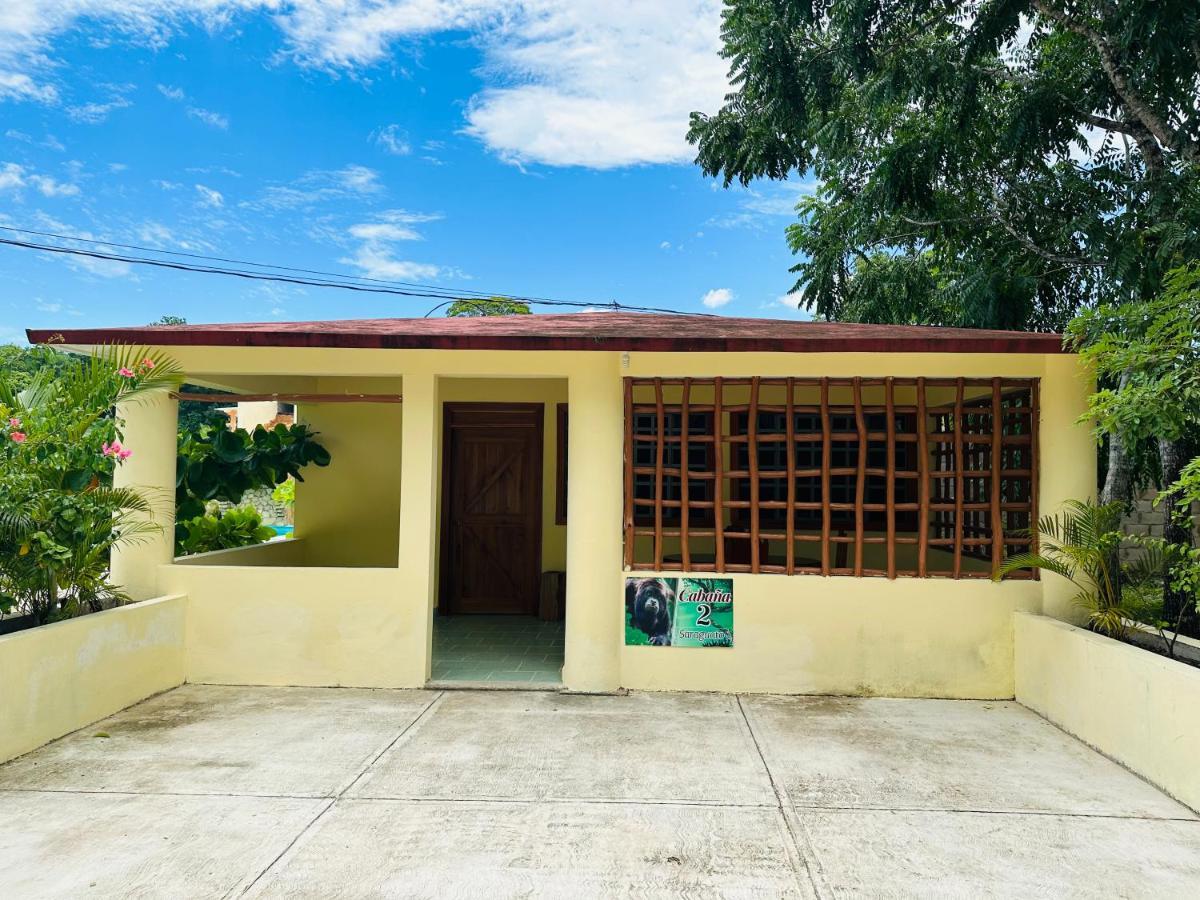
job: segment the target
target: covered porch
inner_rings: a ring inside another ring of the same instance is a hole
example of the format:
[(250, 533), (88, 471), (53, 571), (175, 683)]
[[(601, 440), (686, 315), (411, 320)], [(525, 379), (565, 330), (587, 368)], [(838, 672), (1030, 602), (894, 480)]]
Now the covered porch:
[[(618, 623), (612, 623), (613, 641), (595, 648), (596, 619), (609, 618), (588, 608), (612, 606), (598, 580), (575, 583), (566, 577), (569, 554), (598, 570), (620, 570), (620, 493), (597, 495), (595, 474), (611, 469), (612, 484), (620, 484), (622, 394), (613, 359), (605, 353), (568, 365), (567, 354), (546, 354), (520, 372), (498, 354), (374, 354), (327, 350), (318, 354), (267, 348), (175, 347), (189, 382), (245, 396), (276, 394), (295, 402), (297, 420), (316, 432), (333, 459), (327, 468), (308, 467), (296, 486), (293, 538), (237, 549), (173, 558), (165, 504), (158, 517), (165, 527), (161, 538), (121, 550), (113, 570), (138, 599), (178, 592), (189, 596), (189, 678), (199, 682), (414, 687), (450, 682), (608, 690), (617, 687)], [(172, 462), (178, 400), (166, 398), (125, 409), (126, 445), (157, 449), (134, 455), (118, 474), (123, 483), (173, 495), (176, 474)], [(577, 655), (588, 662), (564, 674), (564, 649), (572, 628), (586, 630)], [(595, 514), (615, 498), (608, 548), (598, 541)], [(571, 514), (587, 516), (582, 546), (571, 547)], [(568, 481), (568, 456), (593, 477)], [(584, 409), (567, 428), (568, 408)], [(572, 432), (592, 435), (587, 441), (572, 441)], [(582, 497), (572, 513), (567, 496)]]

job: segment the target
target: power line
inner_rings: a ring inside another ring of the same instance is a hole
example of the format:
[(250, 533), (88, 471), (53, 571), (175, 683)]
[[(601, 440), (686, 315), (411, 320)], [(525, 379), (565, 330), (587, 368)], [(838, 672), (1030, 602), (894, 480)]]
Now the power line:
[[(477, 295), (471, 302), (485, 302), (488, 296), (536, 305), (582, 308), (604, 307), (609, 309), (682, 315), (691, 314), (675, 309), (620, 304), (614, 301), (604, 303), (560, 300), (516, 295), (503, 295), (472, 291), (456, 292), (451, 289), (433, 285), (414, 285), (402, 287), (375, 286), (343, 281), (330, 281), (215, 266), (205, 266), (171, 260), (153, 259), (103, 251), (60, 246), (8, 238), (0, 238), (0, 245), (82, 257), (196, 273), (222, 275), (256, 281), (263, 281), (306, 286), (333, 288), (357, 292), (454, 301), (464, 293)], [(69, 240), (74, 239), (67, 236), (59, 236)], [(99, 244), (106, 242), (88, 242)]]
[(514, 295), (465, 289), (457, 290), (426, 284), (350, 275), (339, 273), (237, 259), (112, 241), (88, 238), (46, 231), (19, 228), (14, 226), (0, 225), (0, 230), (22, 234), (76, 242), (102, 247), (112, 247), (170, 256), (243, 266), (341, 279), (352, 282), (362, 282), (392, 286), (444, 291), (449, 295), (505, 296), (515, 299)]

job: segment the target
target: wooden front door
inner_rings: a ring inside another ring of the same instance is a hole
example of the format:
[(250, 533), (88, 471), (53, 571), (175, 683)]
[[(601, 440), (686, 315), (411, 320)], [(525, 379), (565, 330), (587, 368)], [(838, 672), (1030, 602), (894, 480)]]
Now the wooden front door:
[(540, 404), (472, 404), (446, 403), (444, 413), (441, 581), (441, 611), (450, 614), (536, 614), (540, 579), (542, 482), (543, 408)]

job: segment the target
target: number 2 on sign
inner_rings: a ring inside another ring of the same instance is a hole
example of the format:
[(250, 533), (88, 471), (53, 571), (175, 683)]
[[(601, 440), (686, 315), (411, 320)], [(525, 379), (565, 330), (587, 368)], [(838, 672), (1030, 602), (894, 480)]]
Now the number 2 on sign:
[(711, 620), (712, 606), (709, 604), (697, 604), (697, 613), (696, 626), (711, 626)]

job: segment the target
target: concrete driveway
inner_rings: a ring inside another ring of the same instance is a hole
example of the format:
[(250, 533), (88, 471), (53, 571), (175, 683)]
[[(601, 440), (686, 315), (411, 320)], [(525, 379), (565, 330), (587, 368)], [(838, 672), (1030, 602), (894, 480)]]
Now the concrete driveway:
[(0, 897), (488, 897), (664, 896), (715, 897), (903, 896), (1195, 896), (1200, 880), (1200, 822), (1194, 813), (1014, 703), (910, 700), (651, 694), (626, 696), (189, 686), (161, 695), (0, 768)]

